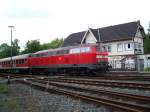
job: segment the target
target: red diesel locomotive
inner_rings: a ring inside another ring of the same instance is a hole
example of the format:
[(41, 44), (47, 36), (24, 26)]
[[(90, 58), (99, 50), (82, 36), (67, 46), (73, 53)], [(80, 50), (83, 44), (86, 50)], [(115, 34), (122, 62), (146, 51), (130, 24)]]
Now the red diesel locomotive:
[(13, 66), (11, 66), (11, 62), (10, 58), (0, 59), (0, 71), (5, 72), (11, 72), (9, 71), (18, 72), (26, 72), (35, 74), (38, 73), (47, 73), (45, 74), (54, 73), (91, 73), (106, 72), (108, 69), (108, 54), (109, 53), (100, 51), (100, 47), (97, 45), (82, 45), (78, 46), (73, 46), (60, 48), (54, 49), (45, 50), (30, 54), (16, 56), (12, 58)]

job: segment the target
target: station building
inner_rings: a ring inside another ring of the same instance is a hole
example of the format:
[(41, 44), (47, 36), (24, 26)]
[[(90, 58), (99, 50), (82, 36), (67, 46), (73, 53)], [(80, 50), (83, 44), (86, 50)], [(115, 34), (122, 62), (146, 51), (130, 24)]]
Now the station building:
[(144, 63), (141, 56), (139, 56), (144, 54), (143, 42), (145, 35), (144, 28), (141, 26), (140, 21), (135, 21), (133, 22), (132, 22), (121, 24), (105, 27), (95, 29), (89, 28), (85, 31), (74, 33), (71, 34), (64, 40), (63, 47), (68, 46), (78, 45), (87, 44), (100, 44), (103, 51), (108, 51), (109, 53), (109, 63), (112, 67), (112, 70), (127, 70), (136, 71), (144, 69), (145, 68), (138, 68), (143, 66), (139, 66), (139, 65), (143, 65)]

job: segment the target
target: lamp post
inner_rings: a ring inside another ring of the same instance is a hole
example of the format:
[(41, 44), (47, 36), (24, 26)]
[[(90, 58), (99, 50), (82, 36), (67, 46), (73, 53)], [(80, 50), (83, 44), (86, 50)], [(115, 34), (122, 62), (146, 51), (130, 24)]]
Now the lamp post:
[(12, 28), (13, 30), (14, 26), (8, 26), (11, 30), (11, 55), (10, 53), (11, 57), (11, 63), (10, 61), (11, 65), (11, 69), (13, 67), (12, 54)]

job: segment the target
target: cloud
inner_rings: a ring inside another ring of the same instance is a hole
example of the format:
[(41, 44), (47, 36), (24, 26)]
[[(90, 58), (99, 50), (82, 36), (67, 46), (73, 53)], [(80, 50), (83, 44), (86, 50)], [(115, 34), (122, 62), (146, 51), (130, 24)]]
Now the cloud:
[(16, 19), (24, 19), (39, 18), (48, 18), (48, 12), (47, 11), (40, 8), (35, 8), (35, 9), (31, 7), (11, 7), (10, 9), (0, 15), (2, 17)]
[(7, 3), (5, 2), (4, 6), (1, 8), (0, 15), (1, 18), (16, 19), (25, 19), (40, 18), (48, 18), (49, 13), (48, 10), (47, 10), (43, 7), (39, 7), (39, 5), (34, 5), (30, 2), (20, 1), (22, 2), (15, 0), (15, 2), (11, 2), (10, 4), (7, 0)]

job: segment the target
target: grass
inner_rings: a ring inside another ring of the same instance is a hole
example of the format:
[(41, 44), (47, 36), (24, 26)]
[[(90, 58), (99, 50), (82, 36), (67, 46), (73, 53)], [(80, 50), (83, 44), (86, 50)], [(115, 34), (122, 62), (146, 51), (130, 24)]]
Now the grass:
[(0, 98), (4, 99), (0, 101), (0, 111), (1, 112), (1, 110), (3, 110), (7, 112), (19, 112), (18, 109), (19, 109), (18, 106), (16, 98), (14, 98), (12, 93), (8, 85), (6, 84), (0, 84)]
[(18, 107), (17, 102), (15, 98), (11, 98), (5, 102), (5, 107), (11, 112), (18, 112)]
[(0, 84), (0, 94), (6, 94), (10, 93), (10, 91), (7, 85), (5, 84)]

